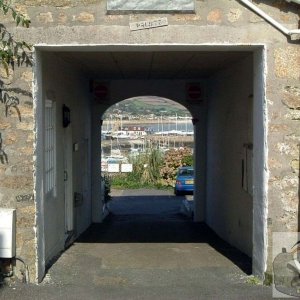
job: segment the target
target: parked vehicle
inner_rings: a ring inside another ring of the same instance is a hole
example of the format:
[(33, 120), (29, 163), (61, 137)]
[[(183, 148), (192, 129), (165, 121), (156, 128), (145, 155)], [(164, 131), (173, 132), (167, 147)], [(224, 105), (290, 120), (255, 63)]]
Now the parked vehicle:
[(179, 168), (177, 173), (175, 186), (174, 191), (175, 195), (178, 195), (188, 193), (193, 193), (194, 189), (194, 171), (193, 167), (189, 166), (185, 167), (181, 167)]

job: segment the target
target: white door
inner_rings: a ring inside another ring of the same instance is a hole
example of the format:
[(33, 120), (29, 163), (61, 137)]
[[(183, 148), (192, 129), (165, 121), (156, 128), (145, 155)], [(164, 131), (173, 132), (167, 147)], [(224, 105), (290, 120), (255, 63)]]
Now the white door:
[(65, 209), (65, 231), (66, 239), (70, 238), (73, 232), (74, 228), (74, 210), (73, 191), (72, 160), (73, 151), (72, 134), (72, 129), (71, 124), (64, 129), (64, 187)]

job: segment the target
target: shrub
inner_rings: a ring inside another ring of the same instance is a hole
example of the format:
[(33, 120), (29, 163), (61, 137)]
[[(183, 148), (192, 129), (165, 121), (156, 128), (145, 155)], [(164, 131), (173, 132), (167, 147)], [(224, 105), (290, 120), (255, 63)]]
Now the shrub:
[(133, 165), (133, 172), (124, 174), (116, 174), (111, 177), (111, 184), (116, 188), (128, 188), (132, 189), (137, 188), (161, 188), (174, 187), (175, 183), (175, 179), (177, 171), (180, 166), (191, 165), (193, 164), (193, 158), (191, 149), (185, 148), (179, 149), (172, 149), (163, 154), (158, 149), (152, 149), (145, 153), (134, 158), (130, 161)]
[(160, 178), (160, 170), (162, 162), (162, 157), (161, 152), (153, 148), (147, 156), (146, 161), (147, 162), (144, 167), (144, 170), (141, 177), (142, 183), (146, 184), (155, 185), (158, 181)]
[(193, 166), (193, 155), (187, 155), (186, 157), (185, 155), (182, 159), (182, 166)]
[(191, 149), (187, 148), (182, 148), (178, 149), (172, 149), (166, 152), (164, 160), (164, 166), (161, 168), (160, 172), (161, 178), (161, 184), (163, 185), (175, 187), (175, 180), (178, 168), (184, 165), (189, 165), (189, 163), (192, 163), (192, 153)]
[(110, 201), (111, 199), (110, 193), (111, 191), (111, 179), (108, 175), (104, 175), (103, 177), (102, 175), (102, 179), (104, 182), (104, 202), (106, 203)]

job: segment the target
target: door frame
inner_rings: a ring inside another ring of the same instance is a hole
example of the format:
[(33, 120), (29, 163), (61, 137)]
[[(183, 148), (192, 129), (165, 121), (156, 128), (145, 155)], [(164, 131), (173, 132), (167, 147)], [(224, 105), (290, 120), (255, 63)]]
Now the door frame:
[(73, 189), (73, 146), (72, 129), (72, 125), (70, 124), (64, 128), (64, 190), (65, 212), (65, 239), (67, 245), (70, 239), (74, 232), (74, 212)]

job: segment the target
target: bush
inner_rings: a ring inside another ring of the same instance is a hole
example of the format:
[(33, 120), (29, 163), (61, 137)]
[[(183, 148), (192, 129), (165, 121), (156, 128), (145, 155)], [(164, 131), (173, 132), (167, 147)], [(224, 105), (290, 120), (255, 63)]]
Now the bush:
[(187, 155), (186, 157), (185, 155), (182, 159), (182, 166), (193, 166), (193, 155)]
[(147, 156), (146, 161), (147, 162), (144, 166), (144, 170), (142, 173), (141, 181), (144, 184), (156, 185), (160, 178), (160, 170), (162, 162), (162, 156), (161, 152), (153, 148)]
[(151, 150), (136, 157), (131, 159), (130, 163), (134, 164), (133, 165), (133, 172), (124, 174), (117, 174), (112, 177), (112, 186), (116, 188), (127, 188), (131, 189), (140, 188), (160, 188), (158, 182), (160, 175), (159, 171), (161, 167), (162, 159), (160, 152), (152, 148)]
[(114, 188), (118, 188), (133, 189), (141, 188), (142, 186), (140, 179), (133, 171), (132, 173), (120, 174), (119, 174), (112, 176), (112, 185)]
[(161, 184), (163, 185), (175, 187), (175, 180), (178, 168), (185, 165), (190, 165), (191, 162), (192, 164), (192, 153), (191, 149), (186, 148), (183, 148), (179, 149), (172, 149), (166, 152), (164, 160), (164, 165), (161, 169), (160, 171), (161, 179)]
[(182, 148), (180, 149), (172, 149), (163, 154), (158, 149), (152, 149), (148, 152), (142, 154), (131, 160), (133, 167), (133, 172), (124, 174), (116, 174), (111, 177), (111, 183), (114, 188), (126, 188), (130, 189), (143, 188), (163, 188), (174, 187), (176, 174), (179, 167), (184, 166), (191, 166), (193, 163), (192, 151), (187, 148)]
[(103, 177), (102, 175), (102, 179), (104, 182), (104, 202), (106, 203), (110, 201), (111, 199), (111, 194), (110, 196), (111, 188), (111, 179), (108, 175), (104, 175)]

